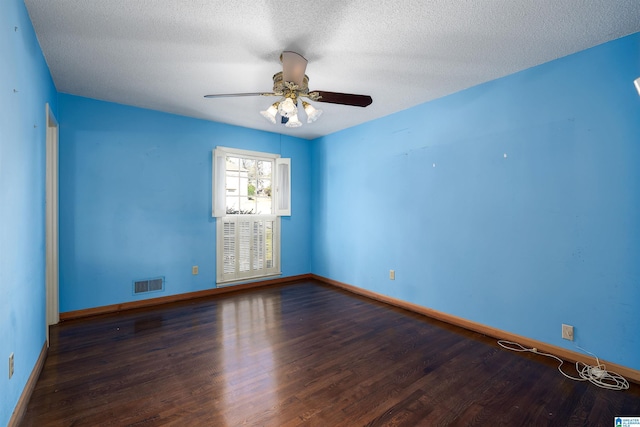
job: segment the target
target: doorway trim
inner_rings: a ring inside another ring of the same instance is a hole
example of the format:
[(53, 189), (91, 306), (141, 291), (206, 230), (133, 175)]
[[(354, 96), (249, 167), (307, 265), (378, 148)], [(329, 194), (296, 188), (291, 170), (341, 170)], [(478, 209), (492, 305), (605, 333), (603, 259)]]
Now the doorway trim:
[(58, 123), (48, 103), (46, 103), (46, 181), (45, 218), (46, 224), (45, 228), (46, 248), (45, 263), (46, 269), (45, 273), (46, 281), (46, 329), (47, 347), (49, 343), (49, 326), (59, 323), (59, 279), (58, 212), (58, 145)]

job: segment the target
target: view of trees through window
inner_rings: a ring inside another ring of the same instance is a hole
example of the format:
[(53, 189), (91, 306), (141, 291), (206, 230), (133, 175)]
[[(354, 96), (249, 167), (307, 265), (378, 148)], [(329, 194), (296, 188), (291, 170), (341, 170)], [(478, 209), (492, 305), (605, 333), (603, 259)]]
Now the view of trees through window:
[(269, 160), (260, 160), (231, 156), (226, 156), (226, 214), (233, 214), (272, 215), (272, 176), (273, 162)]

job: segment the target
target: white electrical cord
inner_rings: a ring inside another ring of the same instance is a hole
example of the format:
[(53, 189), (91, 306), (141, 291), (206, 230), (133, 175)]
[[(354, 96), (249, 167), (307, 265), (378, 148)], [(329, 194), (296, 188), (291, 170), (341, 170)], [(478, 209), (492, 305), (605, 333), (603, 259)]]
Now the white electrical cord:
[(563, 360), (556, 356), (551, 354), (542, 352), (535, 348), (528, 348), (518, 343), (504, 340), (498, 340), (497, 343), (502, 347), (509, 350), (519, 352), (530, 352), (552, 358), (560, 362), (557, 369), (567, 378), (576, 381), (588, 381), (599, 387), (611, 390), (625, 390), (629, 388), (629, 383), (625, 378), (616, 373), (607, 371), (605, 365), (600, 363), (599, 359), (592, 353), (579, 347), (579, 349), (593, 356), (596, 360), (597, 365), (593, 366), (580, 362), (576, 362), (576, 371), (578, 372), (579, 378), (566, 374), (561, 368), (564, 362)]

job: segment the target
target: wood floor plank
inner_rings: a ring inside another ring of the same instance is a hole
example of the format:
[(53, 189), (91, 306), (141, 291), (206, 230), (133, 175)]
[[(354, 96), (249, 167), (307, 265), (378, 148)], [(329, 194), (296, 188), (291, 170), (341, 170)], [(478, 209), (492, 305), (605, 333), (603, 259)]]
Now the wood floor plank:
[(412, 426), (453, 425), (469, 426), (502, 425), (611, 425), (614, 416), (640, 416), (640, 386), (634, 384), (625, 392), (599, 389), (592, 384), (568, 380), (557, 371), (555, 362), (538, 355), (515, 353), (503, 349), (487, 337), (313, 281), (302, 281), (64, 322), (51, 329), (51, 348), (21, 425), (26, 426), (316, 426)]

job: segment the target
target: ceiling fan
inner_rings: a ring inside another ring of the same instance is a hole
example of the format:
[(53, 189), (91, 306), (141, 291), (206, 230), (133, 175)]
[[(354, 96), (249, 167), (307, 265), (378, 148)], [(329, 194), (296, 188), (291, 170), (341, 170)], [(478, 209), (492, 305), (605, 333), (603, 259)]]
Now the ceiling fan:
[(239, 97), (250, 96), (276, 96), (282, 98), (274, 103), (266, 110), (260, 113), (272, 123), (276, 125), (276, 118), (279, 113), (281, 123), (288, 127), (298, 127), (302, 125), (298, 117), (298, 102), (301, 101), (306, 114), (308, 123), (312, 123), (322, 114), (322, 110), (316, 109), (306, 101), (300, 98), (306, 98), (313, 101), (362, 107), (366, 107), (372, 103), (372, 96), (322, 91), (309, 91), (308, 86), (309, 79), (305, 72), (308, 61), (300, 54), (290, 51), (285, 51), (279, 56), (283, 66), (283, 71), (276, 73), (273, 77), (273, 92), (266, 92), (205, 95), (205, 98)]

